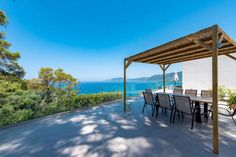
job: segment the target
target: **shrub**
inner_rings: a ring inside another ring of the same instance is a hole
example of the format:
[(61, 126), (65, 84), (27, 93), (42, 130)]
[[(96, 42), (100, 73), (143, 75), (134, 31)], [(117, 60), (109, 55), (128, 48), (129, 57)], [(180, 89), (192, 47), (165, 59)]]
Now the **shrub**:
[(6, 96), (8, 93), (18, 91), (16, 90), (21, 90), (21, 84), (18, 82), (12, 82), (4, 80), (0, 80), (0, 91), (1, 95), (2, 95)]
[(15, 111), (13, 107), (9, 105), (4, 105), (0, 110), (0, 126), (12, 124), (23, 121), (28, 120), (33, 118), (33, 111), (29, 110), (24, 110), (26, 109), (21, 110), (17, 110)]
[(113, 92), (111, 93), (106, 93), (90, 94), (85, 94), (77, 95), (75, 98), (75, 103), (80, 106), (83, 107), (87, 107), (96, 105), (102, 103), (109, 101), (116, 100), (116, 99), (120, 99), (122, 97), (121, 93), (117, 92)]
[(236, 104), (236, 93), (232, 93), (229, 98), (228, 103), (230, 108), (233, 107), (231, 106)]
[(223, 100), (226, 98), (224, 97), (229, 97), (231, 94), (236, 93), (236, 91), (233, 89), (228, 88), (222, 85), (221, 84), (218, 88), (218, 90), (219, 100)]
[(37, 110), (37, 108), (40, 103), (41, 99), (40, 100), (40, 95), (36, 93), (27, 91), (19, 91), (15, 92), (10, 94), (10, 95), (3, 99), (4, 104), (6, 104), (14, 107), (15, 110), (20, 109), (26, 109)]
[(73, 92), (66, 91), (60, 90), (54, 90), (52, 96), (52, 101), (48, 103), (41, 95), (41, 93), (32, 91), (25, 90), (21, 90), (14, 87), (10, 89), (17, 89), (15, 90), (11, 90), (5, 97), (1, 99), (0, 106), (0, 126), (12, 124), (27, 120), (45, 116), (61, 112), (75, 109), (79, 109), (85, 107), (89, 107), (97, 105), (105, 102), (114, 100), (119, 99), (122, 97), (121, 93), (116, 92), (112, 93), (85, 94), (77, 95)]
[(1, 126), (15, 123), (14, 121), (14, 117), (15, 111), (13, 107), (13, 106), (8, 105), (4, 105), (1, 109), (0, 107), (0, 124)]

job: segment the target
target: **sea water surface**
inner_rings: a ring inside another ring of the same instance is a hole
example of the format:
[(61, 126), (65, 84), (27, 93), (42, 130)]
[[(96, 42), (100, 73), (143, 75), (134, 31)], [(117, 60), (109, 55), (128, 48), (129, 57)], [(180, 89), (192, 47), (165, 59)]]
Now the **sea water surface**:
[[(79, 89), (79, 94), (93, 94), (103, 92), (123, 92), (123, 82), (81, 82), (78, 87)], [(140, 95), (141, 92), (146, 89), (150, 89), (154, 90), (161, 89), (163, 85), (162, 86), (162, 82), (127, 82), (127, 87), (126, 85), (127, 91), (127, 95), (130, 96), (136, 96)], [(167, 82), (166, 85), (167, 87), (174, 86), (174, 82)], [(181, 86), (182, 84), (181, 82), (177, 82), (177, 84), (175, 85)]]

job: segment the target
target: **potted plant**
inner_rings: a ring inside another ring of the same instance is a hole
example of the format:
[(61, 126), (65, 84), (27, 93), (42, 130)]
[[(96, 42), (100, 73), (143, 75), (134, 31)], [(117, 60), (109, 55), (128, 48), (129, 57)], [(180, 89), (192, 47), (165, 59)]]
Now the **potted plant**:
[(230, 108), (234, 110), (236, 109), (236, 93), (232, 93), (229, 98), (228, 103)]

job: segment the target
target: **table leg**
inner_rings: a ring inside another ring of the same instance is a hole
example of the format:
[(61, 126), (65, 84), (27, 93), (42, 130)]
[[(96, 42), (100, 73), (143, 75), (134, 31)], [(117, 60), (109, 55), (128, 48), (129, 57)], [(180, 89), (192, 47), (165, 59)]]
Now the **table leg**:
[(204, 118), (208, 118), (208, 103), (204, 103)]
[(196, 114), (195, 117), (196, 115), (195, 120), (197, 123), (202, 123), (201, 118), (201, 112), (200, 103), (196, 101), (195, 104), (195, 113)]

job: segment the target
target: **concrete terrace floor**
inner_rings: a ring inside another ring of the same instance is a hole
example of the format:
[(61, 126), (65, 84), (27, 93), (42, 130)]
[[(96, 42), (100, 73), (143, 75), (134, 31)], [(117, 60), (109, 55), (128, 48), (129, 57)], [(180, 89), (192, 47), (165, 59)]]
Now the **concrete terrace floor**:
[(216, 156), (225, 157), (234, 157), (236, 145), (236, 127), (231, 119), (220, 116), (220, 154), (216, 155), (212, 153), (212, 120), (209, 120), (208, 124), (196, 124), (193, 130), (190, 129), (190, 119), (185, 117), (184, 120), (176, 118), (176, 124), (171, 124), (168, 122), (170, 113), (166, 117), (160, 113), (158, 119), (151, 117), (151, 108), (147, 109), (144, 115), (141, 114), (143, 100), (139, 98), (134, 100), (129, 100), (127, 115), (123, 113), (123, 102), (114, 102), (110, 104), (71, 113), (60, 115), (56, 115), (43, 120), (39, 120), (11, 128), (0, 130), (0, 156), (3, 157), (9, 156), (14, 157), (26, 157), (33, 156), (50, 157), (54, 156), (63, 157), (77, 157), (86, 156), (91, 157), (116, 156), (120, 157), (125, 156), (143, 157), (145, 156), (168, 157), (212, 157)]

